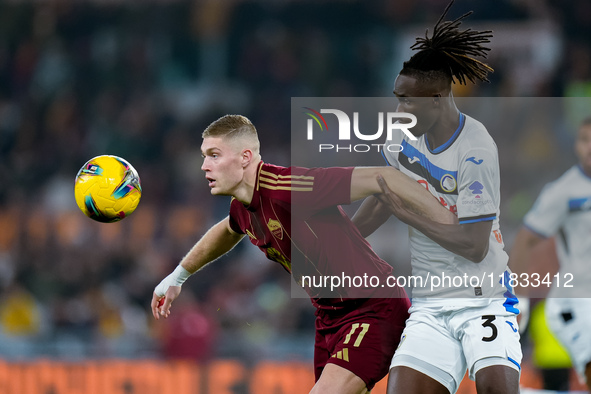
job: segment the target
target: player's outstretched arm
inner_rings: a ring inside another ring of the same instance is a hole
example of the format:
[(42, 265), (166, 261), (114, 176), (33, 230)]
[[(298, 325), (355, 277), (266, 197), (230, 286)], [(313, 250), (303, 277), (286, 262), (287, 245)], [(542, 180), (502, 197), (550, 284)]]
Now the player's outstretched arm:
[(181, 290), (181, 286), (188, 277), (210, 262), (215, 260), (230, 251), (244, 236), (233, 231), (230, 226), (228, 216), (207, 231), (203, 237), (196, 243), (172, 273), (165, 278), (156, 286), (151, 303), (152, 312), (154, 317), (158, 320), (160, 316), (168, 317), (170, 314), (170, 308), (172, 303), (179, 295)]
[(383, 192), (379, 197), (382, 202), (388, 206), (393, 214), (399, 219), (405, 223), (417, 229), (444, 248), (469, 260), (475, 263), (481, 262), (488, 252), (490, 235), (492, 228), (492, 221), (485, 221), (465, 224), (437, 222), (426, 217), (417, 214), (411, 209), (407, 205), (399, 196), (390, 189), (384, 178), (378, 175), (377, 180)]
[[(393, 167), (356, 167), (353, 171), (351, 185), (351, 201), (355, 201), (372, 195), (382, 193), (382, 190), (377, 180), (377, 176), (381, 175), (390, 189), (400, 197), (408, 209), (417, 214), (439, 223), (450, 224), (458, 223), (455, 215), (441, 205), (432, 194), (428, 192), (425, 188), (412, 179)], [(375, 224), (369, 223), (368, 229), (375, 227)], [(357, 219), (361, 222), (361, 216)]]

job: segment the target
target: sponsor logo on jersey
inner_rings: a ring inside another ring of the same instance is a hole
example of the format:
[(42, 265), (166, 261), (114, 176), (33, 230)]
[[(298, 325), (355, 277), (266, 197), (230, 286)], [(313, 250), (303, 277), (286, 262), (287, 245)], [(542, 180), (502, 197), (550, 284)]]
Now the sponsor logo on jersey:
[(479, 181), (475, 181), (468, 187), (470, 191), (471, 190), (475, 198), (481, 198), (481, 193), (482, 195), (484, 187)]
[(280, 240), (284, 239), (283, 238), (283, 230), (281, 224), (278, 220), (273, 219), (269, 219), (267, 226), (274, 237), (275, 237)]
[(511, 327), (512, 331), (516, 333), (519, 330), (515, 327), (514, 327), (513, 323), (508, 321), (505, 322)]
[(348, 348), (343, 348), (343, 349), (332, 355), (331, 358), (336, 358), (340, 360), (345, 360), (343, 361), (349, 362), (349, 359)]
[(408, 161), (411, 165), (412, 164), (420, 160), (418, 157), (415, 156), (411, 159), (409, 156)]
[(472, 162), (478, 165), (482, 164), (483, 160), (484, 159), (478, 159), (478, 160), (473, 156), (466, 159), (466, 162)]

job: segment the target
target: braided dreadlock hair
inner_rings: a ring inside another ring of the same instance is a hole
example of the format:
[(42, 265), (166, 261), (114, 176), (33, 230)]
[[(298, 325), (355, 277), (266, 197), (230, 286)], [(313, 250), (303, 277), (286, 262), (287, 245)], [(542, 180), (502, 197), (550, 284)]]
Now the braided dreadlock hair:
[(487, 74), (494, 71), (490, 66), (472, 57), (477, 56), (485, 58), (490, 48), (481, 45), (489, 43), (493, 31), (476, 31), (468, 29), (462, 31), (458, 30), (462, 20), (472, 14), (473, 10), (452, 21), (442, 21), (455, 0), (452, 0), (448, 5), (434, 27), (432, 37), (428, 37), (429, 29), (425, 32), (425, 37), (417, 37), (416, 41), (410, 48), (418, 51), (408, 61), (404, 62), (400, 74), (414, 77), (423, 81), (444, 79), (448, 84), (454, 83), (454, 77), (462, 84), (466, 84), (466, 79), (474, 83), (478, 80), (488, 82)]

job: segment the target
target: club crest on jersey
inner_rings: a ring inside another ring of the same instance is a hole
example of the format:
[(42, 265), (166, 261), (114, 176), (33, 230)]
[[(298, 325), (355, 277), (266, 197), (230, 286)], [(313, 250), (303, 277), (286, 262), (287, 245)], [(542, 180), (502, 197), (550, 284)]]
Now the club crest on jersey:
[(280, 240), (284, 239), (283, 238), (283, 230), (281, 224), (278, 220), (270, 219), (269, 218), (267, 225), (269, 229), (273, 236)]
[(441, 178), (440, 183), (440, 185), (443, 190), (444, 191), (448, 193), (455, 191), (457, 186), (457, 182), (455, 178), (450, 174), (446, 174)]

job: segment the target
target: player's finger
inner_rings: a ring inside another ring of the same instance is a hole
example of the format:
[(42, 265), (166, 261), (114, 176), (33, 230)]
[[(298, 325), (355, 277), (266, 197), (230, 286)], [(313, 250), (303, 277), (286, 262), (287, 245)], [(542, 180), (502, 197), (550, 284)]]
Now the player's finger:
[(163, 302), (159, 309), (160, 309), (160, 315), (164, 316), (166, 318), (170, 315), (170, 311), (172, 302), (172, 298), (168, 297), (164, 297), (163, 300)]
[(151, 303), (151, 307), (154, 318), (157, 320), (159, 319), (159, 309), (162, 304), (164, 300), (164, 297), (159, 296), (154, 293), (153, 296)]
[(376, 194), (375, 197), (383, 204), (387, 206), (389, 201), (388, 200), (387, 196), (386, 196), (383, 194)]
[(383, 193), (387, 194), (388, 193), (391, 191), (387, 185), (387, 184), (385, 180), (381, 174), (378, 174), (376, 178), (379, 185)]

